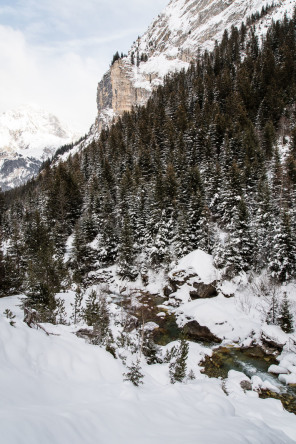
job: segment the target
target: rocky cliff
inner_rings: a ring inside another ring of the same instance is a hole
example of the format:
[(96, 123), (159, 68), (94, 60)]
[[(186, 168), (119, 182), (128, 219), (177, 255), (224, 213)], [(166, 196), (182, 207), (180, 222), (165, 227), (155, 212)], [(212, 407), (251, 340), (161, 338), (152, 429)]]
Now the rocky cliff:
[[(96, 121), (96, 130), (100, 131), (102, 127), (109, 124), (112, 120), (126, 111), (131, 110), (132, 106), (145, 104), (154, 88), (163, 82), (164, 76), (171, 72), (187, 68), (191, 60), (195, 59), (199, 50), (212, 49), (216, 41), (221, 40), (225, 29), (230, 30), (232, 26), (240, 27), (241, 23), (253, 14), (271, 5), (272, 1), (260, 0), (171, 0), (169, 4), (150, 26), (143, 36), (137, 39), (132, 46), (127, 56), (116, 61), (110, 68), (98, 85), (97, 96), (98, 115)], [(294, 0), (280, 0), (273, 3), (267, 14), (255, 23), (258, 36), (263, 35), (272, 19), (281, 19), (285, 13), (291, 14), (295, 5)]]

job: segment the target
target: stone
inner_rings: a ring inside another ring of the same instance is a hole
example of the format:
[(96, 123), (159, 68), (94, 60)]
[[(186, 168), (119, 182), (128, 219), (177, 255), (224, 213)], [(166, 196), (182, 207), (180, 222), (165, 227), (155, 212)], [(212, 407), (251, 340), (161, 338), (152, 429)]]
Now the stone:
[(172, 274), (169, 278), (169, 284), (173, 291), (174, 292), (175, 292), (184, 285), (192, 278), (196, 278), (196, 280), (199, 280), (199, 278), (196, 274), (188, 273), (184, 270), (182, 270)]
[(95, 336), (95, 334), (93, 330), (88, 329), (84, 328), (85, 329), (81, 329), (76, 332), (76, 336), (80, 338), (87, 339), (85, 340), (90, 340), (94, 338)]
[(194, 291), (190, 291), (190, 296), (192, 299), (207, 298), (217, 297), (218, 293), (215, 287), (216, 283), (215, 281), (209, 284), (205, 284), (201, 282), (194, 282), (192, 286), (196, 289)]
[(200, 341), (205, 341), (217, 343), (221, 343), (222, 341), (221, 339), (216, 336), (210, 331), (208, 327), (204, 326), (201, 326), (196, 320), (192, 320), (184, 325), (183, 330), (187, 337), (193, 340)]
[(261, 337), (262, 343), (265, 345), (281, 352), (282, 351), (285, 344), (276, 342), (275, 339), (268, 336), (262, 332)]
[(240, 384), (241, 388), (245, 391), (250, 391), (252, 390), (252, 386), (251, 382), (247, 380), (244, 380), (240, 382)]
[[(149, 27), (146, 32), (133, 43), (128, 56), (117, 60), (113, 63), (98, 85), (97, 98), (98, 114), (96, 125), (99, 130), (107, 124), (111, 123), (113, 117), (117, 118), (125, 111), (131, 111), (132, 107), (145, 104), (153, 91), (163, 83), (164, 78), (169, 72), (188, 68), (191, 61), (196, 59), (198, 51), (202, 53), (204, 49), (213, 49), (216, 40), (220, 40), (225, 28), (229, 29), (232, 25), (240, 27), (241, 22), (252, 13), (254, 0), (245, 3), (244, 7), (239, 7), (234, 0), (193, 0), (180, 2), (176, 0), (172, 2), (177, 4), (175, 10), (176, 18), (175, 23), (179, 22), (179, 26), (172, 26), (171, 19), (171, 11), (172, 5), (164, 10)], [(134, 53), (135, 59), (143, 53), (148, 57), (148, 62), (142, 61), (138, 65), (131, 62), (131, 53)], [(161, 69), (165, 62), (167, 69)], [(153, 60), (152, 65), (148, 63)], [(190, 32), (187, 31), (190, 25)]]
[(168, 287), (170, 286), (165, 286), (163, 289), (163, 293), (165, 297), (169, 297), (173, 292), (172, 288)]

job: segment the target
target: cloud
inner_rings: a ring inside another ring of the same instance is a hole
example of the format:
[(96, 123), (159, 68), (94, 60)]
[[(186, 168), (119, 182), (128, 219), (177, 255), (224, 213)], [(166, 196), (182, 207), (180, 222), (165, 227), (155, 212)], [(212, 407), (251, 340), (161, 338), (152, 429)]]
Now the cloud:
[(1, 112), (24, 103), (36, 103), (53, 112), (69, 123), (79, 127), (86, 132), (94, 120), (96, 113), (96, 105), (95, 101), (97, 80), (100, 74), (98, 63), (92, 58), (83, 58), (73, 52), (64, 52), (58, 55), (54, 52), (50, 53), (28, 45), (23, 34), (8, 27), (0, 26), (0, 80)]
[(108, 67), (113, 55), (116, 51), (127, 52), (132, 43), (146, 28), (152, 19), (167, 2), (167, 0), (125, 0), (124, 7), (121, 0), (2, 0), (0, 8), (0, 53), (0, 112), (24, 103), (35, 103), (53, 112), (70, 124), (76, 125), (86, 132), (94, 121), (96, 114), (96, 92), (97, 84)]

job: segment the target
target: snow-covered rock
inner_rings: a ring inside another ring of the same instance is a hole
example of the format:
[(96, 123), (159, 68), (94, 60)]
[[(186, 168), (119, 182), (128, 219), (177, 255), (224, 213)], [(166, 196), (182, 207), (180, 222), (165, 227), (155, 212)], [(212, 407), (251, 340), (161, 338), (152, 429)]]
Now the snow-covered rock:
[(289, 373), (287, 369), (281, 366), (277, 365), (273, 365), (275, 364), (271, 365), (268, 369), (268, 372), (271, 373), (279, 375), (280, 374), (287, 374)]
[(175, 268), (171, 271), (170, 276), (171, 276), (180, 271), (185, 270), (193, 273), (197, 275), (203, 283), (207, 284), (211, 283), (217, 279), (217, 271), (213, 264), (213, 257), (205, 252), (201, 250), (195, 250), (190, 253), (181, 259), (179, 261)]
[(279, 349), (282, 350), (288, 339), (286, 334), (281, 330), (279, 326), (273, 325), (268, 325), (266, 324), (262, 326), (262, 328), (261, 337), (263, 342), (271, 346)]
[(35, 106), (23, 105), (16, 109), (3, 113), (0, 117), (0, 187), (4, 190), (20, 185), (30, 179), (33, 175), (37, 173), (42, 162), (53, 155), (58, 148), (64, 145), (70, 144), (79, 137), (76, 132), (71, 130), (54, 115)]

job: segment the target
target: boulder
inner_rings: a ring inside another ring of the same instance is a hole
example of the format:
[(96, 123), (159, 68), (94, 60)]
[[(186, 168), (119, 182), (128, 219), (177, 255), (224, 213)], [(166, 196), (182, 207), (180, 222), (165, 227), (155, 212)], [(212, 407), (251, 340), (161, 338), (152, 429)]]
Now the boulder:
[(251, 391), (252, 389), (252, 385), (250, 381), (248, 380), (244, 380), (240, 382), (240, 384), (241, 388), (245, 391)]
[(183, 328), (184, 333), (185, 333), (188, 338), (197, 341), (205, 341), (210, 342), (221, 343), (222, 341), (221, 339), (216, 336), (210, 331), (208, 327), (204, 326), (201, 326), (197, 321), (193, 320), (185, 324)]
[(164, 295), (168, 297), (171, 294), (178, 291), (180, 288), (186, 284), (191, 287), (194, 287), (189, 292), (191, 299), (210, 298), (217, 296), (218, 294), (216, 287), (216, 281), (209, 283), (203, 283), (198, 275), (193, 273), (189, 273), (184, 270), (180, 270), (171, 274), (169, 278), (169, 284), (163, 289)]
[(271, 325), (267, 325), (262, 328), (261, 337), (262, 344), (265, 345), (281, 352), (283, 348), (286, 343), (286, 338), (285, 333), (281, 332), (278, 326)]
[(165, 286), (163, 289), (163, 293), (165, 297), (168, 297), (174, 292), (173, 289), (168, 286)]
[(173, 272), (169, 278), (169, 285), (173, 291), (174, 292), (175, 292), (185, 284), (192, 278), (196, 278), (196, 280), (200, 280), (197, 274), (188, 273), (184, 270)]
[(191, 299), (208, 298), (217, 297), (218, 293), (216, 289), (216, 281), (213, 282), (209, 284), (207, 284), (200, 282), (194, 282), (192, 286), (196, 289), (192, 291), (190, 291), (190, 295)]

